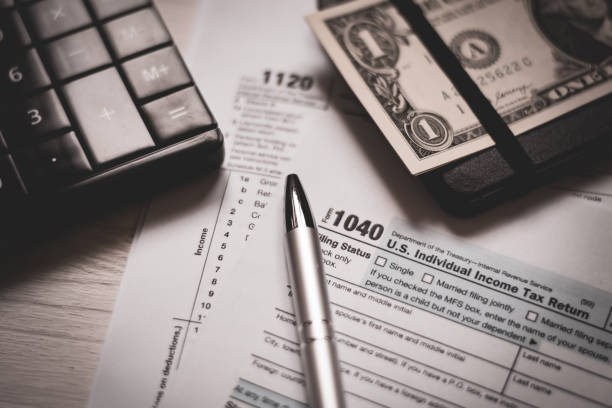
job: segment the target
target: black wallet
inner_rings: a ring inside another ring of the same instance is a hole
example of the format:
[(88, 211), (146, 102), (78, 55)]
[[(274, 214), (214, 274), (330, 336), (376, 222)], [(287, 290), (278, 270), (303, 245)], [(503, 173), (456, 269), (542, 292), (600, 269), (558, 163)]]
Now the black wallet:
[(610, 143), (612, 132), (612, 95), (607, 95), (566, 114), (518, 136), (514, 136), (504, 120), (495, 110), (462, 66), (460, 62), (434, 29), (421, 10), (412, 0), (390, 0), (426, 46), (431, 54), (476, 115), (485, 129), (494, 140), (496, 145), (418, 176), (444, 209), (448, 212), (460, 216), (470, 216), (524, 193), (566, 172), (575, 170), (584, 163), (602, 159)]

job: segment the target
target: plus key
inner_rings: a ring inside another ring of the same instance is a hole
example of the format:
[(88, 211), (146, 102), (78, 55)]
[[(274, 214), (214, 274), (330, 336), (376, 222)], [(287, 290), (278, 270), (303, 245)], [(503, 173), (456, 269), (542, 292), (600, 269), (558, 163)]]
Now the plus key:
[(111, 68), (67, 84), (64, 89), (69, 104), (83, 133), (84, 139), (96, 164), (102, 165), (119, 160), (140, 151), (154, 147), (153, 141), (115, 68)]
[(105, 119), (109, 121), (112, 120), (113, 115), (116, 113), (113, 109), (109, 110), (108, 108), (104, 107), (102, 110), (100, 115), (98, 116), (101, 118)]

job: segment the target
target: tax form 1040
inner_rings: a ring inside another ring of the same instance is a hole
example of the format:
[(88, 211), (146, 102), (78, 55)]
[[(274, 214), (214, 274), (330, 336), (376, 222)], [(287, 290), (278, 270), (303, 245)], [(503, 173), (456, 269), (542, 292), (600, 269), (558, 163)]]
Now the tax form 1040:
[[(510, 300), (498, 284), (525, 285), (539, 296), (560, 292), (556, 305), (575, 304), (572, 292), (592, 285), (610, 293), (606, 266), (612, 261), (604, 244), (610, 240), (610, 214), (605, 205), (594, 205), (556, 191), (540, 191), (523, 200), (464, 223), (445, 216), (410, 177), (351, 97), (301, 18), (315, 10), (314, 2), (278, 0), (247, 9), (240, 1), (202, 2), (200, 38), (225, 38), (224, 42), (199, 41), (190, 58), (197, 81), (206, 91), (228, 140), (228, 159), (218, 175), (153, 199), (131, 254), (90, 400), (90, 407), (293, 406), (304, 404), (303, 379), (295, 352), (289, 295), (280, 242), (282, 235), (279, 187), (286, 170), (298, 171), (305, 184), (321, 227), (321, 235), (337, 327), (343, 334), (339, 346), (345, 369), (350, 370), (349, 397), (353, 406), (550, 406), (560, 394), (562, 403), (605, 405), (608, 366), (593, 357), (541, 339), (537, 331), (564, 337), (562, 330), (542, 323), (545, 311), (534, 302)], [(564, 361), (563, 369), (545, 379), (520, 366), (519, 351), (539, 357), (536, 369), (551, 361)], [(599, 319), (607, 296), (596, 293), (576, 308), (590, 312), (589, 319)], [(579, 348), (594, 350), (585, 339), (562, 337)], [(531, 391), (529, 403), (515, 397), (522, 390)], [(225, 74), (212, 77), (198, 72), (207, 68)], [(526, 278), (524, 273), (542, 269), (553, 271)], [(451, 275), (453, 268), (466, 268), (465, 274)], [(546, 321), (567, 325), (564, 320), (548, 317)], [(278, 35), (279, 20), (283, 22), (283, 36)], [(521, 264), (519, 272), (507, 268)], [(511, 320), (522, 328), (507, 326)]]
[[(317, 123), (333, 136), (322, 143), (304, 139), (291, 168), (301, 177), (317, 220), (348, 407), (609, 407), (612, 400), (612, 286), (609, 276), (612, 257), (607, 243), (612, 237), (612, 214), (606, 206), (585, 202), (576, 197), (545, 189), (469, 221), (452, 219), (441, 213), (416, 184), (397, 179), (402, 173), (401, 164), (386, 159), (389, 150), (362, 121), (358, 126), (348, 126), (339, 110), (321, 114)], [(245, 407), (306, 407), (305, 390), (285, 261), (283, 256), (282, 211), (280, 200), (275, 200), (257, 236), (245, 251), (226, 282), (232, 293), (219, 299), (208, 327), (215, 333), (204, 340), (189, 365), (209, 368), (215, 375), (215, 393), (207, 391), (201, 378), (191, 376), (178, 386), (184, 393), (199, 389), (212, 406)], [(222, 399), (217, 398), (227, 377), (234, 378), (233, 389)], [(312, 164), (314, 156), (326, 166)], [(352, 160), (336, 160), (342, 154)]]

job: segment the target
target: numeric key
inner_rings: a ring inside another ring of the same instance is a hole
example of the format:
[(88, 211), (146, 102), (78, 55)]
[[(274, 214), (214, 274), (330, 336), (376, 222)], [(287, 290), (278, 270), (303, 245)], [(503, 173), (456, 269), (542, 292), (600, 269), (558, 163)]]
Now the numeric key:
[(28, 46), (31, 44), (31, 39), (18, 12), (14, 10), (9, 12), (0, 12), (0, 53), (2, 53)]
[(21, 150), (16, 153), (16, 160), (24, 172), (23, 176), (28, 189), (34, 191), (49, 190), (69, 184), (83, 175), (92, 171), (90, 164), (73, 131), (47, 140)]
[(70, 127), (70, 122), (54, 90), (49, 90), (40, 94), (33, 96), (18, 104), (9, 114), (7, 121), (11, 124), (9, 128), (7, 136), (11, 145), (27, 143), (32, 136), (35, 139), (49, 133)]
[(16, 56), (4, 63), (0, 62), (2, 69), (2, 75), (0, 78), (0, 98), (6, 98), (5, 101), (11, 101), (7, 96), (21, 95), (45, 87), (50, 86), (51, 82), (48, 75), (43, 66), (39, 56), (35, 50), (31, 49), (22, 54)]

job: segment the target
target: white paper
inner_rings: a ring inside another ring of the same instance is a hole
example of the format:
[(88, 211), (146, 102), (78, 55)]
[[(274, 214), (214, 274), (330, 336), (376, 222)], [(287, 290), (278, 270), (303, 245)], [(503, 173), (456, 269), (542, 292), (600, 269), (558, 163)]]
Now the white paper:
[[(561, 192), (541, 191), (501, 210), (464, 222), (457, 222), (443, 212), (401, 164), (338, 77), (302, 18), (316, 9), (315, 1), (269, 0), (248, 8), (242, 1), (202, 2), (198, 24), (200, 29), (186, 58), (199, 86), (226, 137), (227, 155), (223, 169), (209, 177), (180, 187), (154, 199), (131, 252), (102, 355), (90, 402), (91, 407), (130, 407), (221, 406), (238, 380), (239, 368), (246, 361), (239, 347), (248, 355), (259, 343), (259, 337), (243, 337), (250, 325), (232, 325), (246, 316), (235, 311), (262, 310), (267, 318), (270, 305), (284, 299), (273, 294), (278, 290), (286, 296), (285, 273), (271, 268), (272, 276), (261, 276), (253, 266), (234, 268), (250, 241), (260, 233), (266, 231), (265, 254), (271, 262), (281, 253), (280, 242), (270, 247), (269, 240), (281, 237), (268, 227), (262, 231), (261, 220), (272, 211), (276, 227), (281, 216), (270, 206), (279, 201), (284, 173), (291, 168), (298, 168), (318, 213), (327, 205), (351, 204), (351, 208), (371, 211), (383, 224), (396, 215), (421, 228), (436, 228), (464, 238), (486, 241), (490, 249), (503, 253), (509, 241), (488, 239), (502, 234), (521, 235), (524, 261), (546, 267), (545, 256), (538, 248), (544, 239), (548, 253), (562, 252), (568, 268), (582, 265), (583, 259), (571, 255), (584, 252), (589, 247), (601, 248), (588, 240), (576, 240), (574, 251), (566, 251), (565, 241), (549, 237), (572, 237), (577, 223), (596, 231), (605, 228), (600, 205), (591, 205)], [(301, 164), (296, 167), (291, 164), (297, 155)], [(562, 222), (550, 222), (561, 214)], [(594, 262), (606, 255), (594, 254)], [(318, 199), (319, 194), (335, 202)], [(507, 216), (515, 221), (501, 221)]]
[[(292, 170), (300, 175), (318, 222), (349, 406), (517, 406), (567, 407), (607, 405), (612, 397), (612, 285), (609, 274), (612, 257), (608, 244), (612, 238), (612, 213), (601, 205), (584, 203), (569, 196), (542, 190), (476, 218), (459, 221), (444, 215), (416, 184), (402, 181), (402, 167), (385, 158), (389, 150), (369, 128), (373, 125), (353, 117), (350, 121), (333, 109), (321, 115), (317, 123), (332, 136), (323, 143), (308, 141), (303, 143)], [(280, 200), (276, 200), (265, 226), (237, 266), (229, 284), (233, 297), (221, 299), (209, 328), (223, 335), (208, 338), (192, 363), (214, 367), (216, 378), (234, 377), (236, 386), (225, 406), (274, 406), (303, 407), (305, 399), (283, 253), (283, 216)], [(416, 250), (470, 270), (469, 274), (451, 273), (443, 267), (417, 258)], [(195, 378), (180, 384), (183, 390), (196, 390), (199, 380)], [(377, 224), (385, 233), (375, 240), (369, 235)], [(208, 393), (212, 406), (221, 406), (223, 401)], [(314, 166), (310, 157), (316, 157), (327, 166)], [(496, 330), (504, 330), (509, 334), (496, 337)], [(400, 249), (401, 244), (407, 244), (406, 255)]]
[[(226, 159), (222, 169), (209, 176), (176, 188), (153, 199), (131, 253), (115, 307), (89, 403), (89, 407), (180, 406), (199, 406), (202, 402), (189, 393), (179, 394), (173, 392), (182, 377), (202, 376), (201, 367), (195, 371), (182, 369), (204, 336), (217, 335), (206, 328), (209, 317), (215, 313), (215, 302), (222, 295), (223, 280), (228, 276), (244, 245), (250, 240), (281, 183), (281, 176), (299, 148), (300, 140), (311, 136), (313, 112), (326, 109), (328, 79), (319, 75), (328, 69), (327, 61), (302, 19), (281, 37), (269, 25), (270, 9), (235, 8), (237, 3), (211, 2), (202, 3), (200, 12), (210, 24), (201, 24), (194, 41), (196, 51), (188, 56), (188, 62), (203, 95), (220, 124), (226, 140)], [(314, 2), (280, 1), (272, 3), (276, 18), (295, 17), (314, 11)], [(201, 44), (211, 45), (205, 49), (197, 48)]]

